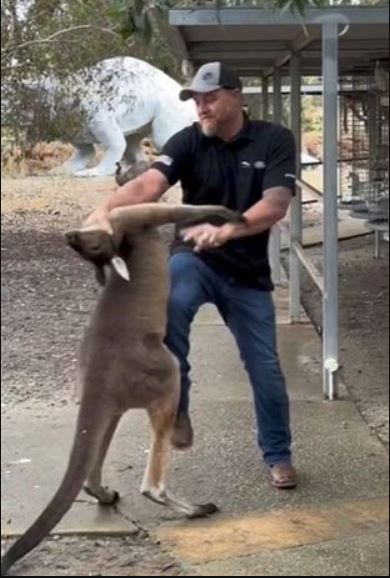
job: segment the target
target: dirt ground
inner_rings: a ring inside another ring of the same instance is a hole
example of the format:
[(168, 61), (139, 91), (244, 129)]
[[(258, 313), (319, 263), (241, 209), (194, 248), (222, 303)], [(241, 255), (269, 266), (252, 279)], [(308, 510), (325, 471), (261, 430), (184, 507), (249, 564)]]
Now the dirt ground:
[[(389, 243), (383, 243), (383, 256), (379, 259), (374, 259), (374, 242), (373, 235), (339, 241), (339, 327), (341, 378), (364, 418), (370, 427), (385, 445), (389, 445), (389, 265)], [(304, 275), (303, 292), (302, 296), (303, 304), (320, 333), (322, 332), (322, 316), (321, 299), (318, 291), (308, 275)], [(321, 271), (322, 247), (314, 247), (307, 251)]]
[[(64, 406), (73, 402), (76, 351), (86, 321), (95, 299), (97, 288), (90, 268), (83, 263), (65, 246), (63, 232), (78, 224), (114, 185), (112, 179), (88, 180), (53, 177), (28, 177), (24, 178), (5, 178), (2, 182), (2, 269), (1, 284), (2, 306), (2, 416), (6, 418), (9, 411), (36, 409), (46, 412), (50, 406)], [(373, 239), (368, 237), (340, 243), (341, 304), (340, 321), (343, 379), (365, 418), (384, 443), (388, 443), (388, 258), (377, 261), (373, 257)], [(185, 575), (185, 571), (144, 532), (134, 538), (100, 539), (61, 538), (47, 540), (29, 559), (23, 575), (58, 576), (75, 576), (85, 571), (85, 564), (89, 564), (91, 576), (131, 575), (136, 576), (163, 575)], [(304, 289), (304, 302), (311, 316), (320, 327), (319, 296), (307, 278)], [(315, 248), (311, 250), (315, 258), (319, 251)]]
[[(142, 533), (137, 537), (108, 539), (104, 538), (62, 537), (56, 536), (47, 540), (35, 551), (31, 553), (25, 562), (21, 561), (18, 565), (18, 575), (23, 576), (173, 576), (186, 575), (181, 569), (177, 561), (161, 549), (160, 545), (149, 538), (147, 534)], [(2, 549), (8, 544), (2, 541)]]

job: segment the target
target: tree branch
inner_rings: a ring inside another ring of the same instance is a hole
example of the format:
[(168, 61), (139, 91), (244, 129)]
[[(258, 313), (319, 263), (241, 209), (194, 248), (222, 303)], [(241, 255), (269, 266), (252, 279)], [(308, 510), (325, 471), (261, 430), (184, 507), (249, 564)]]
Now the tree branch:
[(64, 29), (56, 32), (46, 38), (40, 38), (33, 40), (24, 42), (16, 46), (11, 49), (8, 49), (6, 53), (2, 50), (2, 54), (1, 61), (5, 60), (9, 58), (17, 52), (25, 48), (29, 47), (33, 45), (46, 44), (56, 42), (59, 37), (65, 34), (71, 33), (80, 30), (97, 30), (106, 33), (110, 34), (118, 38), (121, 38), (119, 34), (107, 28), (87, 24), (83, 24)]

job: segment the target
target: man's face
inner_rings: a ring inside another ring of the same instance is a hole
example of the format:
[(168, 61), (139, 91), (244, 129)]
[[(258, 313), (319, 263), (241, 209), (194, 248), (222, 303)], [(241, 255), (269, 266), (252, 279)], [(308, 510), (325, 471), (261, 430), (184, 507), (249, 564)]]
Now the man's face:
[(202, 93), (194, 93), (193, 98), (195, 102), (202, 132), (205, 136), (210, 137), (217, 135), (221, 128), (237, 117), (241, 110), (241, 92), (238, 90), (229, 90), (219, 89), (219, 90), (204, 94)]

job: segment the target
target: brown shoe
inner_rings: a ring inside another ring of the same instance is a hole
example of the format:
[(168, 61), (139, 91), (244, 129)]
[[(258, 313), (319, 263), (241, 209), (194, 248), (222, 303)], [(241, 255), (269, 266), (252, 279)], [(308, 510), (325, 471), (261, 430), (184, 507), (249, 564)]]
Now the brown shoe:
[(172, 445), (176, 448), (184, 450), (189, 448), (193, 445), (193, 441), (194, 435), (190, 419), (188, 414), (179, 414), (177, 418), (171, 440)]
[(295, 468), (290, 464), (276, 464), (270, 467), (271, 484), (275, 487), (281, 489), (292, 489), (296, 487), (297, 483), (297, 474)]

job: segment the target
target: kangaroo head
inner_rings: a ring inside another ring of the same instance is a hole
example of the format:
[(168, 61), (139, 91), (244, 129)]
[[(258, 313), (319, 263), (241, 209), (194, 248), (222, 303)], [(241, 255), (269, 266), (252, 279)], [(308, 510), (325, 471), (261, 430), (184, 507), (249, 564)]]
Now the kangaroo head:
[(104, 285), (106, 280), (105, 271), (105, 266), (111, 263), (115, 264), (118, 258), (113, 236), (106, 231), (99, 229), (78, 229), (65, 232), (65, 238), (70, 247), (74, 250), (84, 259), (92, 263), (96, 269), (96, 278), (100, 285)]

